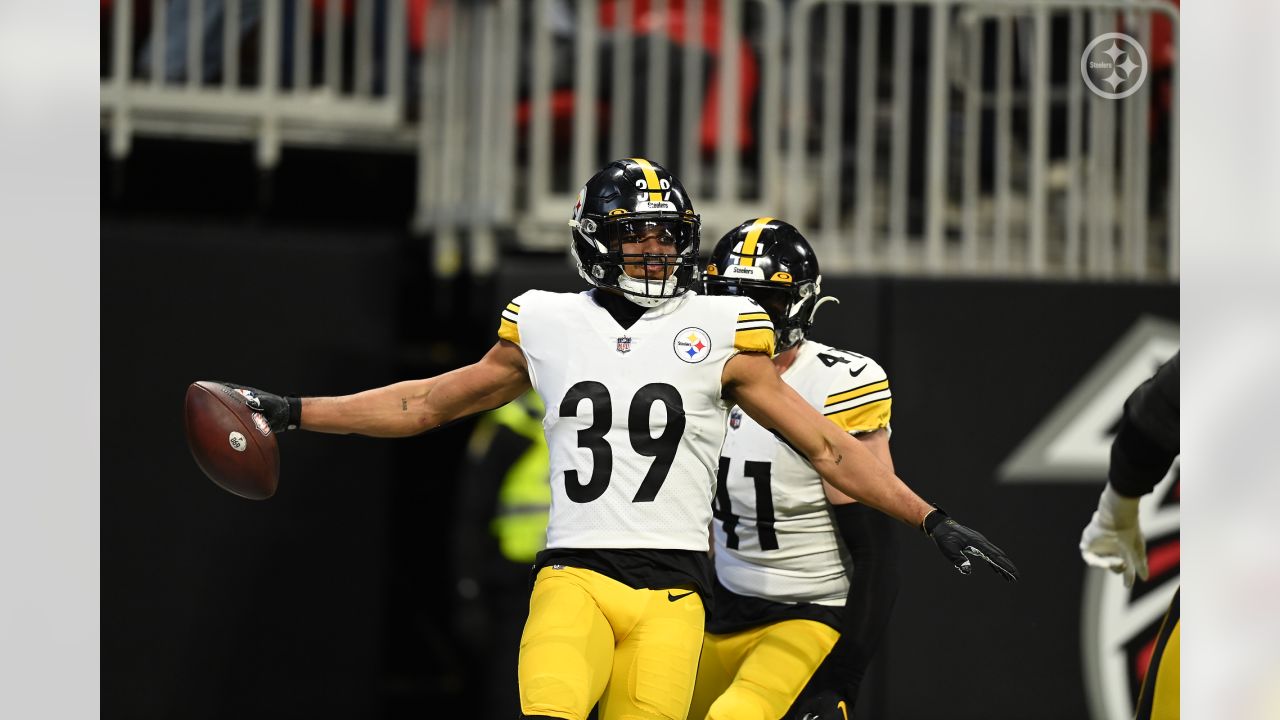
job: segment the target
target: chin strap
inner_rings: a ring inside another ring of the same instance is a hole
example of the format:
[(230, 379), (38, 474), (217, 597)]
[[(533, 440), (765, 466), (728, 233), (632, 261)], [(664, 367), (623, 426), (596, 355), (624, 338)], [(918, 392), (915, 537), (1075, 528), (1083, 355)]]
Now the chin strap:
[[(628, 276), (623, 272), (618, 279), (618, 286), (623, 292), (624, 297), (634, 303), (643, 307), (654, 307), (676, 296), (677, 281), (674, 275), (663, 282), (651, 281), (644, 281)], [(649, 289), (656, 286), (660, 289), (658, 295), (649, 294)]]

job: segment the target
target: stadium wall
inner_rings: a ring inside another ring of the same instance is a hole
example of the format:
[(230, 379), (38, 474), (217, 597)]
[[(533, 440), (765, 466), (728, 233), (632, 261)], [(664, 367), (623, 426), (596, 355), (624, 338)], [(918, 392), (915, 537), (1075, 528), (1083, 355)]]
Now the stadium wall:
[[(281, 492), (268, 503), (250, 503), (221, 492), (199, 474), (184, 446), (180, 399), (187, 383), (197, 379), (234, 379), (276, 391), (342, 393), (467, 363), (492, 342), (498, 309), (525, 288), (580, 290), (583, 283), (565, 260), (522, 258), (507, 263), (491, 284), (442, 288), (425, 281), (401, 234), (113, 218), (102, 228), (103, 429), (103, 717), (403, 717), (466, 711), (448, 640), (451, 593), (442, 569), (453, 473), (468, 426), (400, 443), (296, 433), (283, 439)], [(828, 277), (823, 289), (842, 303), (822, 308), (814, 337), (877, 358), (889, 371), (895, 394), (893, 451), (898, 470), (920, 493), (987, 533), (1018, 562), (1024, 579), (1010, 586), (983, 570), (966, 579), (947, 568), (930, 544), (908, 528), (901, 529), (903, 587), (894, 619), (855, 717), (949, 718), (1088, 718), (1082, 673), (1081, 612), (1086, 574), (1075, 547), (1103, 480), (1092, 476), (1037, 483), (1005, 483), (998, 468), (1142, 317), (1179, 318), (1175, 285), (1052, 283)]]

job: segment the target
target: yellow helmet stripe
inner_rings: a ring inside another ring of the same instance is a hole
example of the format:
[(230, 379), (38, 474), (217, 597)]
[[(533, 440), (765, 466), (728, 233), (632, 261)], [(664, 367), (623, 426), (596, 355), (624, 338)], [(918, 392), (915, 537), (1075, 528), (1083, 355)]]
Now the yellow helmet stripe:
[(762, 217), (755, 220), (748, 232), (746, 238), (743, 243), (741, 254), (743, 256), (740, 260), (739, 265), (748, 267), (753, 266), (757, 243), (760, 235), (763, 230), (774, 218), (770, 217)]
[(644, 175), (647, 187), (649, 191), (649, 200), (655, 202), (662, 201), (662, 194), (659, 179), (651, 163), (647, 160), (643, 158), (631, 158), (641, 169)]

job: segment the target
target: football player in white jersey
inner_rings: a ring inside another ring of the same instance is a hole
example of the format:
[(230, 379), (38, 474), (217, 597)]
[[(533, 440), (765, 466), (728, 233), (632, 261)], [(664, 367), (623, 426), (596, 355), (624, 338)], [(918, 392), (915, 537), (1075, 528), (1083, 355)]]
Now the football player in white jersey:
[[(845, 716), (853, 707), (861, 680), (892, 609), (898, 586), (893, 531), (885, 516), (866, 508), (823, 480), (803, 455), (735, 406), (719, 459), (714, 526), (716, 583), (690, 718), (716, 720), (739, 718), (780, 719), (795, 704), (799, 718), (808, 710), (824, 718)], [(822, 297), (818, 258), (803, 235), (791, 225), (768, 216), (746, 221), (725, 235), (714, 248), (706, 269), (706, 293), (753, 298), (770, 314), (777, 337), (773, 365), (780, 377), (842, 432), (852, 435), (887, 468), (893, 467), (889, 446), (891, 392), (885, 371), (871, 358), (806, 339), (819, 305), (834, 299)]]
[(285, 398), (253, 390), (273, 428), (392, 437), (413, 435), (507, 403), (532, 386), (544, 401), (553, 490), (546, 550), (539, 554), (517, 671), (523, 717), (583, 720), (598, 702), (601, 720), (640, 718), (678, 720), (687, 716), (703, 637), (704, 603), (711, 595), (708, 537), (716, 466), (729, 408), (735, 404), (800, 448), (824, 479), (855, 499), (926, 531), (950, 562), (967, 574), (972, 556), (1016, 573), (1013, 565), (993, 544), (919, 498), (862, 444), (839, 430), (780, 380), (771, 363), (775, 335), (768, 314), (748, 298), (697, 295), (699, 218), (679, 181), (661, 166), (640, 157), (611, 162), (582, 187), (570, 218), (572, 249), (580, 274), (594, 289), (577, 294), (530, 291), (514, 299), (502, 313), (497, 342), (479, 362), (432, 378), (407, 381), (346, 396)]

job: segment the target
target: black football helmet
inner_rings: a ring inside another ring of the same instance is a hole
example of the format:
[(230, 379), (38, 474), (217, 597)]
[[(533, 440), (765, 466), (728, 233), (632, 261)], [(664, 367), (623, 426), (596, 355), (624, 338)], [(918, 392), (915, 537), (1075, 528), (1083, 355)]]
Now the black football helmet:
[[(687, 291), (698, 278), (698, 253), (700, 221), (686, 192), (677, 178), (660, 165), (642, 158), (628, 158), (612, 162), (591, 178), (579, 192), (570, 223), (572, 240), (571, 249), (580, 274), (592, 285), (620, 291), (635, 304), (651, 307)], [(622, 253), (622, 243), (628, 238), (638, 238), (651, 233), (655, 229), (671, 240), (676, 254)], [(645, 279), (644, 266), (664, 265), (666, 269), (665, 280)], [(640, 277), (633, 277), (626, 272), (626, 265), (638, 268)]]
[(711, 295), (740, 295), (752, 298), (766, 310), (775, 327), (777, 352), (788, 349), (803, 340), (819, 305), (834, 298), (820, 298), (821, 277), (816, 256), (808, 242), (796, 228), (785, 222), (767, 216), (746, 221), (723, 236), (713, 250), (706, 269), (705, 280), (706, 292)]

